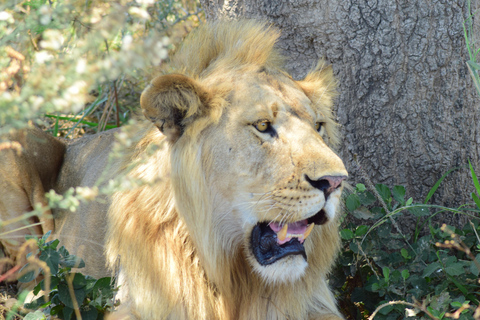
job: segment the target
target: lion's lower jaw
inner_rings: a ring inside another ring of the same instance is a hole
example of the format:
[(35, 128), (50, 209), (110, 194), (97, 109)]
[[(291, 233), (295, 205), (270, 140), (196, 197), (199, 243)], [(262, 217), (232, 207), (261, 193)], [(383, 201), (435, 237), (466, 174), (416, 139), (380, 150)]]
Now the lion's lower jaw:
[(303, 277), (308, 264), (302, 255), (292, 255), (281, 259), (278, 261), (270, 265), (261, 265), (257, 262), (255, 258), (251, 259), (251, 263), (255, 272), (266, 282), (272, 284), (292, 283)]

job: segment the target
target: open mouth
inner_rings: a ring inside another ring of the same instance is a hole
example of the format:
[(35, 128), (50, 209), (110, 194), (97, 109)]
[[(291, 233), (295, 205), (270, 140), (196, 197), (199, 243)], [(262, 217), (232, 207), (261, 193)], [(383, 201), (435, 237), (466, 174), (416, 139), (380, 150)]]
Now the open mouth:
[(260, 265), (270, 265), (283, 258), (292, 255), (302, 255), (306, 261), (307, 257), (303, 243), (312, 231), (315, 224), (320, 225), (326, 223), (328, 219), (325, 211), (322, 209), (315, 215), (310, 218), (283, 225), (277, 222), (265, 222), (259, 223), (253, 228), (251, 238), (251, 249), (257, 261)]

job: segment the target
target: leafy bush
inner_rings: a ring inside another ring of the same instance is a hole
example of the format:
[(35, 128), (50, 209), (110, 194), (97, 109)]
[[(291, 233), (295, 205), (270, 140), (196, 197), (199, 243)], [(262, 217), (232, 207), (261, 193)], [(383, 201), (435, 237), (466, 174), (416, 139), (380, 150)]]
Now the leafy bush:
[(38, 247), (37, 252), (27, 254), (27, 261), (40, 260), (43, 268), (36, 268), (40, 264), (35, 262), (32, 270), (32, 262), (26, 264), (20, 272), (21, 276), (18, 281), (24, 283), (29, 283), (38, 277), (40, 272), (44, 278), (34, 287), (33, 293), (40, 296), (35, 300), (24, 305), (26, 309), (38, 310), (27, 314), (24, 318), (28, 320), (43, 319), (52, 316), (62, 319), (80, 318), (84, 319), (101, 319), (113, 306), (115, 290), (112, 285), (112, 279), (108, 277), (97, 279), (76, 272), (72, 272), (72, 268), (82, 269), (85, 265), (84, 261), (68, 252), (63, 246), (58, 248), (59, 240), (46, 241), (50, 235), (50, 231), (40, 239), (29, 237), (29, 239), (35, 239)]
[[(138, 106), (140, 94), (154, 70), (168, 59), (168, 54), (185, 34), (202, 19), (202, 12), (197, 0), (171, 0), (163, 1), (143, 0), (99, 1), (55, 0), (0, 1), (0, 121), (0, 150), (17, 147), (4, 134), (29, 126), (37, 125), (57, 136), (70, 138), (119, 126), (128, 121)], [(23, 276), (19, 281), (29, 281), (40, 269), (46, 278), (35, 288), (35, 292), (50, 287), (51, 291), (46, 290), (47, 300), (40, 298), (28, 306), (32, 308), (46, 308), (27, 315), (26, 319), (41, 319), (47, 315), (70, 320), (76, 302), (83, 319), (101, 318), (111, 305), (107, 300), (111, 295), (110, 281), (106, 278), (97, 280), (71, 271), (71, 267), (81, 268), (83, 264), (55, 241), (46, 243), (46, 237), (37, 240), (29, 239), (27, 244), (38, 243), (39, 252), (26, 259), (30, 263), (22, 269)], [(97, 196), (136, 186), (140, 181), (131, 181), (123, 176), (114, 181), (104, 182), (101, 187), (69, 189), (64, 195), (58, 195), (52, 190), (46, 195), (49, 208), (62, 208), (74, 211), (82, 201), (92, 201)], [(5, 258), (0, 260), (0, 266), (7, 264), (17, 264), (0, 277), (0, 282), (6, 279), (11, 280), (23, 261), (14, 261)], [(34, 210), (19, 217), (25, 221), (33, 216), (42, 217), (47, 208), (35, 204)], [(121, 152), (122, 146), (130, 144), (125, 135), (119, 135), (112, 154), (113, 158)], [(17, 220), (0, 222), (0, 234), (3, 227)], [(67, 294), (67, 289), (73, 288), (74, 301)], [(15, 309), (21, 309), (17, 303), (8, 317), (13, 318)], [(17, 300), (23, 301), (25, 294), (20, 292)]]
[[(140, 92), (145, 88), (147, 76), (167, 58), (168, 51), (174, 48), (174, 40), (199, 21), (201, 12), (197, 0), (178, 1), (126, 0), (121, 1), (31, 0), (26, 1), (8, 0), (0, 3), (0, 70), (0, 106), (0, 135), (13, 129), (25, 127), (30, 120), (44, 126), (52, 121), (56, 123), (52, 130), (52, 134), (73, 137), (74, 129), (94, 127), (94, 131), (121, 125), (129, 116), (138, 104)], [(177, 22), (182, 22), (182, 28), (176, 28)]]
[[(480, 219), (472, 215), (465, 207), (459, 210), (424, 204), (414, 204), (412, 198), (405, 199), (405, 188), (401, 186), (388, 187), (379, 183), (369, 191), (363, 184), (357, 184), (355, 190), (347, 197), (345, 202), (348, 213), (357, 218), (375, 222), (365, 225), (346, 224), (340, 233), (344, 248), (332, 279), (334, 287), (342, 287), (339, 294), (342, 310), (352, 319), (365, 319), (369, 316), (376, 319), (444, 319), (448, 318), (465, 319), (480, 319), (479, 295), (480, 289), (479, 277), (480, 263)], [(462, 230), (444, 225), (440, 226), (434, 225), (430, 218), (440, 211), (450, 211), (456, 214), (466, 214), (473, 218)], [(407, 214), (417, 217), (417, 228), (412, 233), (404, 234), (400, 229), (395, 219)], [(471, 170), (477, 191), (480, 194), (480, 186), (472, 167)], [(424, 224), (428, 226), (426, 234), (422, 234)], [(474, 210), (479, 211), (480, 205)]]

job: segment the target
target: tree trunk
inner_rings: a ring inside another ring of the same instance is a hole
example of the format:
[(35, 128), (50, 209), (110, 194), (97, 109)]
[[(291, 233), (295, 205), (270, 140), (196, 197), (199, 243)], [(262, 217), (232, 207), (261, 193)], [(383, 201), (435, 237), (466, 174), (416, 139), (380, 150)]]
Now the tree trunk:
[[(350, 172), (350, 183), (362, 181), (355, 164), (354, 156), (374, 183), (407, 186), (407, 196), (413, 196), (415, 201), (422, 202), (433, 185), (446, 171), (455, 167), (462, 167), (444, 180), (431, 202), (442, 205), (457, 206), (471, 201), (470, 194), (474, 189), (470, 173), (466, 166), (469, 158), (480, 175), (480, 98), (476, 92), (466, 66), (468, 58), (462, 24), (469, 14), (466, 0), (414, 0), (351, 0), (337, 1), (315, 0), (280, 1), (264, 0), (202, 0), (207, 19), (246, 17), (267, 20), (282, 30), (282, 35), (279, 44), (288, 58), (287, 69), (297, 78), (302, 78), (321, 56), (332, 64), (339, 83), (340, 96), (337, 100), (337, 114), (344, 133), (344, 145), (340, 153)], [(480, 7), (479, 0), (472, 0), (472, 13)], [(450, 223), (456, 222), (459, 218), (450, 216)]]

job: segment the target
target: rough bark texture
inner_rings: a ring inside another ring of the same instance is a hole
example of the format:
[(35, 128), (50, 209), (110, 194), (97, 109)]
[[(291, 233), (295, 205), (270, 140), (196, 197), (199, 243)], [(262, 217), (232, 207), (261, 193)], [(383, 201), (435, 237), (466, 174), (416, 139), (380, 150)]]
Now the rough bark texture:
[[(282, 30), (280, 46), (289, 58), (287, 68), (297, 78), (302, 78), (321, 56), (332, 64), (339, 81), (340, 96), (337, 101), (338, 120), (343, 126), (345, 142), (341, 154), (351, 174), (350, 183), (362, 181), (355, 167), (354, 155), (374, 183), (406, 185), (408, 196), (413, 196), (415, 201), (422, 201), (436, 181), (449, 169), (467, 164), (469, 158), (480, 173), (480, 100), (475, 91), (465, 63), (468, 58), (462, 24), (468, 14), (466, 0), (414, 0), (349, 0), (337, 1), (315, 0), (235, 0), (202, 0), (207, 19), (246, 17), (269, 21)], [(442, 184), (433, 200), (435, 204), (455, 206), (471, 200), (470, 193), (474, 190), (469, 171), (464, 167), (449, 176)], [(472, 11), (479, 7), (479, 0), (472, 0)], [(459, 219), (451, 216), (450, 224)]]

